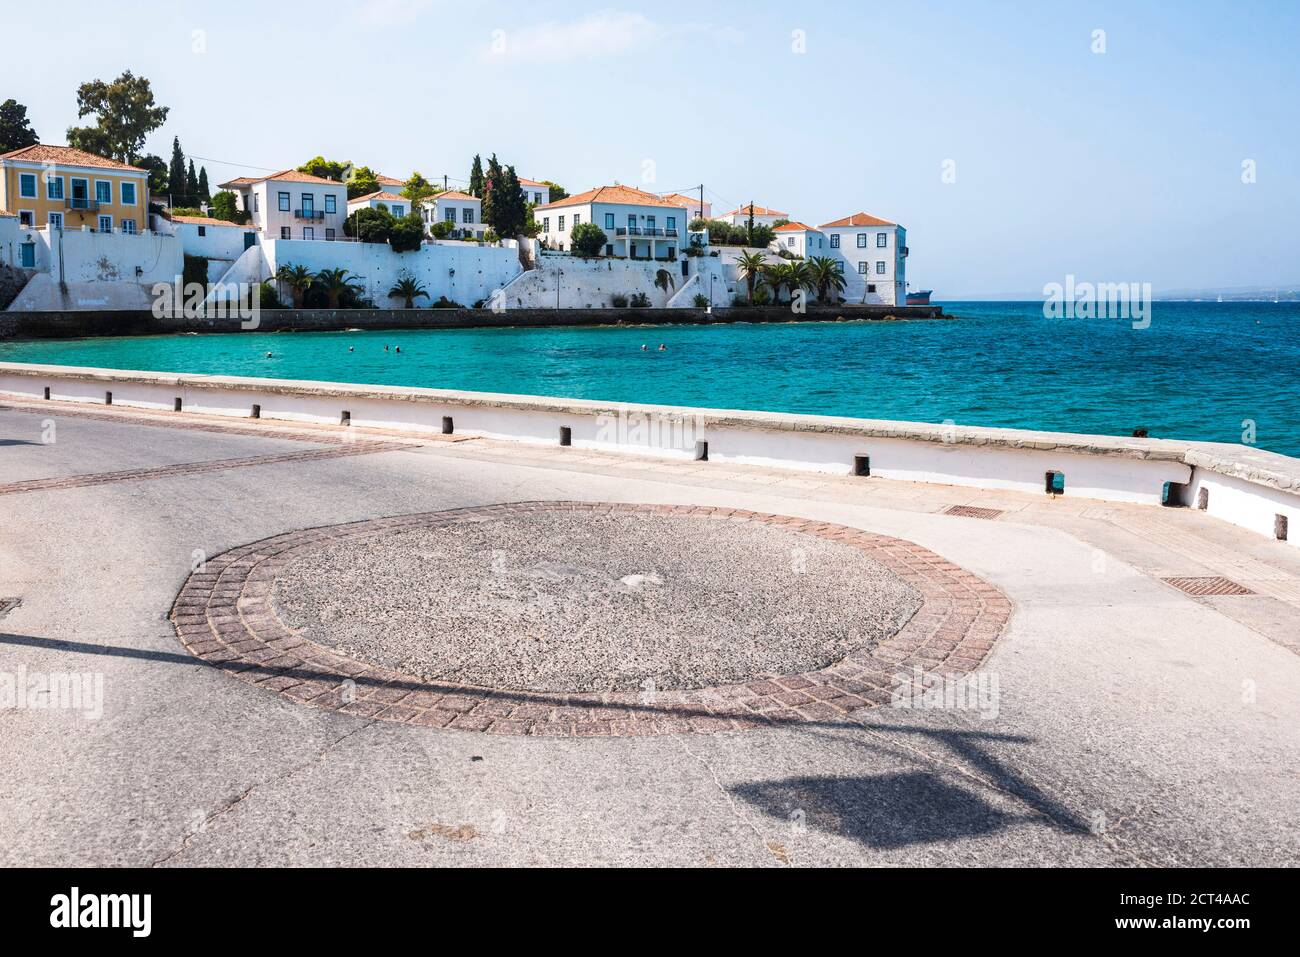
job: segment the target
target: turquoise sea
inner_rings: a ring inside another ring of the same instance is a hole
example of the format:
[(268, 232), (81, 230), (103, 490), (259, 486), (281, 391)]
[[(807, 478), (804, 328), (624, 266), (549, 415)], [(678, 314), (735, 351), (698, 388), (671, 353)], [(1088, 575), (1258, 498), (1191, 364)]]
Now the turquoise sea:
[(768, 410), (1122, 435), (1144, 426), (1152, 436), (1240, 443), (1251, 422), (1258, 447), (1300, 457), (1300, 303), (1154, 303), (1150, 328), (1135, 330), (1127, 319), (1044, 319), (1041, 303), (944, 302), (954, 321), (801, 324), (203, 335), (0, 343), (0, 360), (119, 368), (403, 385), (721, 408)]

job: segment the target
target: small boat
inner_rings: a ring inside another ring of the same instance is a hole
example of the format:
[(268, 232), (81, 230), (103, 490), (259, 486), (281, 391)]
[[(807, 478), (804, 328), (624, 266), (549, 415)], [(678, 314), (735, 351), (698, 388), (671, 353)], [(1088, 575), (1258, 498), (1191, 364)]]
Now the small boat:
[(910, 306), (917, 305), (929, 305), (932, 290), (922, 290), (914, 292), (908, 292), (906, 295), (906, 305)]

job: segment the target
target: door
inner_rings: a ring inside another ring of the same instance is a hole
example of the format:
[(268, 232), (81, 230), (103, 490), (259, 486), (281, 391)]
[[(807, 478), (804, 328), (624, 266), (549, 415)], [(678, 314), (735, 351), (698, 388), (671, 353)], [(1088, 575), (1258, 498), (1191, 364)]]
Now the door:
[(256, 234), (252, 231), (243, 233), (243, 249), (246, 250), (254, 246), (256, 241)]

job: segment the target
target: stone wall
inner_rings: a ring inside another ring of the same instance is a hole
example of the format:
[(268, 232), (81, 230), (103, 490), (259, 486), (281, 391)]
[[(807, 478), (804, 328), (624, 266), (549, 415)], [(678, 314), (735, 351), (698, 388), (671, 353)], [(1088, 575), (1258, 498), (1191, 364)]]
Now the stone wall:
[(188, 332), (293, 331), (336, 331), (353, 328), (376, 330), (393, 329), (702, 324), (740, 322), (843, 321), (945, 318), (941, 307), (842, 306), (838, 308), (810, 306), (806, 314), (794, 314), (786, 307), (732, 307), (712, 310), (689, 308), (659, 309), (513, 309), (500, 313), (484, 309), (436, 309), (392, 310), (318, 309), (262, 311), (257, 330), (242, 330), (240, 318), (157, 318), (148, 310), (77, 310), (42, 312), (0, 312), (0, 337), (25, 339), (141, 335)]

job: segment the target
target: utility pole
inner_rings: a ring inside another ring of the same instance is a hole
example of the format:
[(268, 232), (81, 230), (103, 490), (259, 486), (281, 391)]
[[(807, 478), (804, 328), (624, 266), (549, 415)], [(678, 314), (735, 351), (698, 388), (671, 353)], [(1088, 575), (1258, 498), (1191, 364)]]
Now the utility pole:
[(448, 187), (448, 174), (444, 173), (444, 191), (447, 191)]
[(700, 194), (700, 198), (699, 217), (704, 219), (704, 185), (700, 184), (699, 188)]

